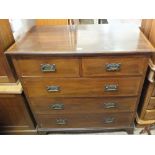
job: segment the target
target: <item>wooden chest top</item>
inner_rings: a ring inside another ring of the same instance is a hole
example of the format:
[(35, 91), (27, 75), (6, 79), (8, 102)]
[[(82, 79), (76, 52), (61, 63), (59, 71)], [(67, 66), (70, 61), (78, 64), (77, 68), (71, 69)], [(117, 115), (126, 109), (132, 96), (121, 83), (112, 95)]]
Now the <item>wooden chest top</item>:
[(70, 26), (42, 26), (34, 27), (19, 41), (14, 44), (7, 52), (9, 54), (38, 54), (59, 55), (74, 55), (101, 54), (105, 55), (110, 54), (149, 54), (154, 50), (150, 44), (139, 29), (139, 28), (132, 25), (128, 25), (124, 24), (125, 25), (84, 25), (74, 26), (76, 25)]

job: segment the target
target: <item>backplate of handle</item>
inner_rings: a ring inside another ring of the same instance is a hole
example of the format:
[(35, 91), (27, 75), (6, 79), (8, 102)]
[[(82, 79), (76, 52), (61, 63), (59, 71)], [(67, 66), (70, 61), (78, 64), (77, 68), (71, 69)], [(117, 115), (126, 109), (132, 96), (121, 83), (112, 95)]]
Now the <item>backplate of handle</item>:
[(56, 124), (59, 125), (66, 125), (67, 123), (67, 119), (56, 119)]
[(56, 92), (60, 91), (60, 86), (47, 86), (47, 91), (50, 92)]
[(55, 72), (56, 70), (56, 65), (54, 64), (41, 64), (41, 71), (44, 72)]
[(104, 119), (104, 123), (106, 124), (110, 124), (114, 122), (115, 118), (113, 117), (108, 117)]
[(116, 91), (118, 90), (118, 85), (116, 84), (108, 84), (104, 86), (104, 91), (109, 92), (113, 91), (111, 92)]
[(121, 67), (121, 63), (110, 63), (105, 65), (106, 71), (112, 72), (115, 71), (119, 71)]
[(54, 103), (56, 104), (52, 104), (48, 107), (54, 110), (63, 110), (64, 108), (64, 104), (60, 103)]
[(107, 109), (116, 108), (117, 107), (117, 103), (111, 102), (106, 102), (108, 103), (104, 103), (104, 108)]

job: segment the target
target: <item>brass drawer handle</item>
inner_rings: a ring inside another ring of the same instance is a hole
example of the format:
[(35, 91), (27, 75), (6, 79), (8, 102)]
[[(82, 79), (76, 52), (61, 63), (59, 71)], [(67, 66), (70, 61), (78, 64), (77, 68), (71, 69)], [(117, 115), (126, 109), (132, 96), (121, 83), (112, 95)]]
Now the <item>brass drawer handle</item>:
[(56, 92), (60, 91), (60, 86), (47, 86), (47, 91), (50, 92)]
[(48, 107), (54, 110), (63, 110), (64, 108), (64, 104), (60, 103), (56, 103), (51, 105)]
[(112, 84), (108, 85), (105, 85), (104, 90), (105, 91), (107, 92), (116, 91), (118, 90), (118, 85)]
[(106, 71), (111, 71), (111, 72), (115, 71), (119, 71), (121, 66), (121, 63), (109, 63), (111, 64), (107, 64), (105, 65)]
[(113, 102), (107, 102), (109, 103), (104, 103), (104, 108), (107, 109), (116, 108), (117, 106), (117, 104)]
[(104, 123), (107, 124), (115, 123), (114, 122), (115, 118), (113, 117), (108, 117), (104, 119)]
[(56, 124), (59, 125), (66, 125), (67, 124), (67, 120), (65, 119), (56, 119)]
[(41, 64), (41, 71), (44, 72), (55, 72), (56, 70), (56, 65), (54, 64)]

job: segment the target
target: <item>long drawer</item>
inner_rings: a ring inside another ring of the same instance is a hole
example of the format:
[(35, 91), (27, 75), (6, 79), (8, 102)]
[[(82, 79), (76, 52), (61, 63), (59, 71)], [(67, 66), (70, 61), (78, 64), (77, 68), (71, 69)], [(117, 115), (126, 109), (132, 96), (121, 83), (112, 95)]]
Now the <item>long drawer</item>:
[(130, 76), (133, 75), (141, 75), (144, 73), (147, 60), (147, 58), (143, 57), (125, 57), (121, 56), (123, 57), (95, 57), (97, 58), (87, 57), (82, 59), (82, 62), (83, 76), (90, 77), (97, 76), (95, 77), (104, 76), (109, 76), (126, 75)]
[(44, 128), (76, 128), (99, 127), (111, 128), (116, 127), (125, 127), (130, 126), (133, 118), (133, 113), (112, 113), (108, 114), (104, 113), (105, 114), (99, 113), (101, 114), (69, 114), (51, 115), (37, 115), (38, 123), (39, 127)]
[(75, 58), (66, 58), (68, 59), (60, 58), (43, 57), (39, 56), (41, 57), (32, 57), (34, 58), (25, 57), (21, 58), (17, 61), (16, 62), (19, 69), (19, 72), (20, 76), (30, 76), (39, 77), (37, 76), (46, 77), (79, 77), (79, 59)]
[(34, 112), (40, 114), (53, 114), (72, 113), (89, 113), (108, 112), (134, 112), (136, 105), (137, 99), (136, 97), (132, 97), (112, 98), (49, 98), (51, 97), (43, 98), (39, 97), (37, 98), (31, 98), (31, 105), (33, 109)]
[(23, 78), (24, 88), (29, 96), (30, 97), (91, 97), (101, 97), (107, 96), (105, 97), (112, 96), (137, 96), (139, 91), (141, 81), (141, 77), (120, 78), (92, 78), (94, 79), (88, 78), (52, 78), (52, 79), (43, 77), (45, 78)]

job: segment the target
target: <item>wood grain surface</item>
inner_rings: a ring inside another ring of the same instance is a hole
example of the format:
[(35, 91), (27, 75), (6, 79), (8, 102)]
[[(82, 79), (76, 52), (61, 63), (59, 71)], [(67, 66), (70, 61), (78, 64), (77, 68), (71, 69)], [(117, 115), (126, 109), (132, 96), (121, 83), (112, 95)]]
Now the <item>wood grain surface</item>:
[(68, 55), (93, 54), (91, 55), (98, 54), (120, 54), (125, 53), (130, 54), (137, 53), (145, 53), (145, 54), (149, 53), (153, 50), (151, 45), (148, 42), (138, 27), (135, 27), (131, 25), (122, 26), (104, 25), (80, 25), (78, 26), (53, 26), (33, 27), (27, 35), (20, 41), (16, 43), (8, 50), (7, 54), (39, 54), (62, 55)]
[[(41, 78), (37, 77), (39, 78), (24, 78), (23, 82), (25, 91), (28, 93), (29, 97), (88, 97), (92, 96), (91, 97), (120, 96), (137, 96), (140, 86), (141, 81), (141, 77), (120, 78), (91, 78), (53, 78), (51, 79), (43, 77)], [(112, 91), (106, 92), (105, 90), (105, 86), (108, 85), (118, 85), (118, 90), (114, 91), (110, 92)], [(54, 92), (48, 92), (47, 89), (48, 86), (58, 86), (60, 87), (60, 91)]]
[[(78, 98), (51, 98), (49, 97), (45, 98), (39, 97), (35, 97), (37, 98), (31, 98), (31, 102), (30, 103), (35, 113), (40, 114), (52, 114), (71, 113), (77, 113), (75, 114), (82, 113), (91, 113), (117, 112), (134, 112), (135, 106), (136, 106), (137, 98), (135, 97), (124, 97), (118, 98), (120, 97), (102, 98)], [(64, 108), (60, 109), (53, 109), (53, 106), (57, 104), (62, 104)], [(112, 104), (114, 106), (108, 106), (109, 104), (111, 105)]]
[[(100, 127), (106, 127), (104, 128), (113, 127), (125, 127), (130, 126), (133, 114), (131, 113), (112, 113), (108, 114), (104, 113), (93, 114), (89, 114), (85, 113), (87, 114), (71, 114), (49, 115), (37, 115), (39, 126), (39, 127), (44, 128), (75, 128)], [(62, 119), (66, 120), (66, 124), (62, 125), (57, 124), (55, 120)], [(106, 123), (107, 118), (108, 119), (112, 119), (114, 120), (110, 123)]]

